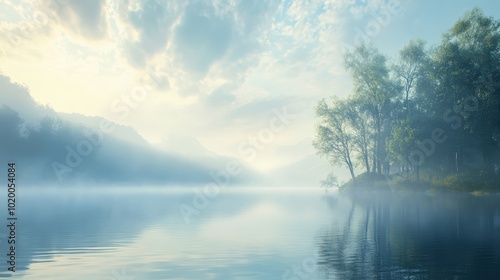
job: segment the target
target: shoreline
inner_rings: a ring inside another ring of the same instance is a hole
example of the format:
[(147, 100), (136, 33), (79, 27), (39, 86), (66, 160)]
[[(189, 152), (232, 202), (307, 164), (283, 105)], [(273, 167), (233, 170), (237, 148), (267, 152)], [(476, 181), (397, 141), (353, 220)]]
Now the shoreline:
[(406, 178), (398, 173), (390, 176), (368, 173), (364, 173), (355, 177), (355, 181), (351, 180), (339, 187), (339, 192), (378, 191), (405, 192), (430, 193), (448, 193), (469, 194), (477, 196), (486, 195), (500, 195), (500, 176), (496, 174), (488, 175), (477, 173), (473, 173), (449, 174), (445, 176), (428, 176), (430, 177), (423, 176), (422, 180), (417, 181), (411, 178)]

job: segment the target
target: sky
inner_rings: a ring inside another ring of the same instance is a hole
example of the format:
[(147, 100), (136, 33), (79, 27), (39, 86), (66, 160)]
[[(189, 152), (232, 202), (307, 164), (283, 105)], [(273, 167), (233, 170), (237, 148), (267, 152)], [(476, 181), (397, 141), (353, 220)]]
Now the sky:
[(175, 151), (192, 149), (192, 141), (217, 154), (239, 158), (259, 170), (270, 170), (315, 152), (309, 142), (314, 138), (315, 124), (314, 107), (320, 99), (332, 96), (346, 96), (351, 93), (351, 81), (343, 69), (342, 55), (345, 50), (362, 41), (372, 43), (387, 55), (393, 56), (411, 39), (422, 38), (431, 46), (438, 43), (442, 34), (464, 13), (477, 6), (489, 16), (500, 18), (500, 2), (496, 0), (469, 1), (461, 0), (432, 1), (428, 0), (255, 0), (204, 0), (174, 1), (144, 0), (0, 0), (0, 72), (28, 88), (34, 100), (59, 112), (98, 116), (132, 127), (152, 144)]

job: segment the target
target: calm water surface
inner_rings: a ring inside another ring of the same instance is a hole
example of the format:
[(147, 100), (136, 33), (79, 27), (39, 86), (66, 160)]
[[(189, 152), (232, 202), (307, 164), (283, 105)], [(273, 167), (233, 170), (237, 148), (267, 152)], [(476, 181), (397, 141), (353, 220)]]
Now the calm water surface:
[(302, 189), (264, 188), (225, 189), (218, 196), (209, 199), (205, 208), (193, 213), (188, 224), (179, 211), (179, 205), (191, 206), (194, 195), (190, 187), (186, 190), (117, 189), (102, 191), (79, 189), (45, 192), (22, 189), (18, 190), (17, 253), (17, 271), (13, 274), (7, 271), (6, 258), (6, 229), (0, 230), (1, 277), (32, 280), (81, 279), (132, 280), (163, 279), (281, 279), (285, 280), (314, 279), (500, 279), (500, 196), (439, 195), (374, 193), (351, 195), (326, 194), (316, 187)]

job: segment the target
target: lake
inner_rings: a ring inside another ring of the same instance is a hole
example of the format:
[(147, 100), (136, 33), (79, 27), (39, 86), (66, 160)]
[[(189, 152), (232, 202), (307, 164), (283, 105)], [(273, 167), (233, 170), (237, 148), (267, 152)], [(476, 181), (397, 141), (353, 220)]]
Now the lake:
[[(344, 195), (328, 193), (318, 187), (300, 188), (233, 188), (226, 189), (198, 203), (204, 203), (202, 208), (194, 208), (193, 201), (197, 194), (192, 188), (176, 189), (133, 188), (36, 190), (19, 188), (16, 232), (16, 273), (7, 271), (7, 229), (0, 230), (1, 269), (0, 278), (39, 280), (74, 279), (138, 280), (155, 279), (279, 279), (287, 280), (318, 279), (500, 279), (500, 195), (478, 197), (466, 195), (371, 193)], [(6, 213), (0, 217), (6, 221)]]

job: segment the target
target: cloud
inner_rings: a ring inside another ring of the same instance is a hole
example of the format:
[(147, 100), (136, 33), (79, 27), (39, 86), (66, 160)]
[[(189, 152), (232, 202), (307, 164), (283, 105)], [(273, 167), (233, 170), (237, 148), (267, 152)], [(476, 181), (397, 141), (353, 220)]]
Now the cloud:
[(198, 98), (210, 104), (221, 104), (222, 92), (231, 89), (231, 94), (224, 94), (228, 103), (231, 98), (232, 92), (242, 85), (252, 68), (260, 62), (259, 57), (264, 51), (265, 34), (271, 27), (271, 23), (280, 2), (275, 0), (252, 2), (237, 0), (220, 0), (216, 1), (202, 0), (180, 1), (129, 0), (125, 1), (108, 1), (107, 9), (109, 16), (109, 38), (113, 43), (124, 62), (139, 72), (151, 69), (161, 69), (168, 83), (167, 89), (181, 98), (207, 95), (213, 92), (210, 98)]
[(284, 107), (288, 108), (288, 113), (292, 113), (289, 108), (294, 105), (294, 98), (288, 97), (269, 97), (264, 99), (262, 98), (257, 99), (241, 104), (234, 104), (216, 118), (213, 121), (212, 126), (219, 127), (236, 126), (240, 128), (254, 129), (258, 128), (259, 130), (263, 126), (267, 126), (269, 121), (274, 115), (273, 109), (281, 111)]
[(184, 66), (189, 70), (204, 75), (215, 61), (223, 57), (227, 51), (233, 38), (234, 28), (229, 18), (221, 18), (215, 15), (212, 7), (204, 3), (193, 3), (187, 7), (181, 22), (175, 31), (175, 39), (174, 46), (176, 54), (178, 54)]
[(138, 33), (138, 38), (128, 43), (125, 48), (130, 63), (135, 67), (144, 67), (149, 57), (154, 55), (163, 50), (167, 47), (168, 40), (170, 36), (172, 24), (176, 20), (178, 11), (180, 9), (176, 3), (169, 1), (146, 0), (141, 3), (140, 9), (128, 11), (126, 10), (121, 11), (125, 14), (125, 22)]
[[(236, 0), (197, 0), (175, 1), (133, 0), (110, 0), (76, 4), (73, 0), (62, 6), (57, 24), (50, 24), (58, 32), (52, 32), (53, 40), (61, 50), (54, 48), (54, 43), (43, 46), (54, 53), (38, 52), (47, 64), (60, 63), (65, 74), (76, 64), (81, 67), (78, 78), (73, 72), (69, 77), (76, 80), (66, 92), (68, 97), (74, 95), (76, 86), (81, 101), (93, 99), (83, 91), (99, 94), (102, 102), (96, 105), (106, 106), (112, 94), (120, 95), (140, 84), (142, 74), (153, 71), (163, 81), (150, 90), (155, 92), (134, 112), (133, 117), (122, 122), (132, 125), (149, 140), (156, 141), (162, 134), (174, 131), (199, 138), (202, 144), (218, 152), (235, 154), (234, 150), (227, 151), (228, 144), (242, 140), (241, 135), (251, 134), (268, 124), (273, 109), (287, 107), (292, 112), (312, 104), (312, 100), (331, 92), (334, 81), (330, 74), (336, 67), (334, 46), (338, 37), (335, 1), (299, 0), (289, 1), (267, 0), (256, 1)], [(40, 86), (34, 96), (51, 95)], [(89, 114), (102, 114), (96, 110), (86, 108), (79, 111)], [(292, 135), (299, 122), (309, 121), (301, 119), (285, 133)], [(83, 108), (83, 102), (72, 107), (61, 104), (58, 108)], [(50, 104), (57, 104), (56, 92), (51, 98)], [(95, 37), (86, 34), (95, 29)], [(89, 84), (95, 84), (91, 91), (87, 90)], [(77, 5), (88, 5), (80, 10)], [(221, 133), (228, 136), (220, 140)], [(104, 78), (105, 83), (95, 83)], [(74, 33), (81, 36), (66, 36)], [(101, 75), (105, 70), (110, 75)]]
[(239, 62), (259, 50), (263, 30), (270, 27), (270, 21), (277, 7), (277, 1), (237, 1), (231, 5), (227, 0), (213, 4), (206, 2), (193, 2), (187, 6), (179, 24), (175, 29), (174, 48), (174, 53), (180, 56), (181, 60), (188, 70), (198, 73), (202, 76), (208, 72), (211, 66), (218, 62), (223, 63)]
[(105, 38), (108, 34), (108, 28), (109, 28), (106, 17), (106, 0), (88, 0), (84, 1), (76, 0), (52, 0), (58, 4), (53, 6), (57, 8), (56, 12), (61, 26), (75, 34), (83, 37), (87, 39), (97, 40)]
[(236, 88), (231, 84), (228, 84), (221, 86), (216, 89), (209, 94), (205, 99), (208, 106), (212, 106), (217, 107), (226, 105), (230, 105), (234, 100), (235, 102), (236, 96), (231, 92)]

